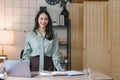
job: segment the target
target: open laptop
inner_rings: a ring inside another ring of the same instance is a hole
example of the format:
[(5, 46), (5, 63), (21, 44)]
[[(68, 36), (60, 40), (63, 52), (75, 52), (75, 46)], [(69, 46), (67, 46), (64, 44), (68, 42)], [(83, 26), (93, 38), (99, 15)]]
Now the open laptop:
[(30, 68), (29, 65), (29, 61), (15, 60), (6, 60), (4, 61), (6, 68), (6, 69), (8, 76), (21, 77), (26, 77), (30, 78), (31, 76)]

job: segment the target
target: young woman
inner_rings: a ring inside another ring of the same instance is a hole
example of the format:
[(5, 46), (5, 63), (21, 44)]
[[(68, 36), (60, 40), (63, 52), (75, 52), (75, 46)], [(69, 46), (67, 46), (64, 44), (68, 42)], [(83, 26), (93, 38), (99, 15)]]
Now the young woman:
[(56, 33), (55, 34), (52, 28), (52, 21), (50, 16), (48, 12), (43, 10), (38, 12), (35, 18), (35, 25), (33, 31), (29, 32), (27, 35), (26, 39), (25, 46), (23, 54), (22, 60), (29, 60), (30, 62), (30, 66), (31, 70), (36, 71), (47, 70), (51, 71), (56, 70), (60, 71), (63, 70), (60, 64), (60, 60), (59, 49), (58, 39)]

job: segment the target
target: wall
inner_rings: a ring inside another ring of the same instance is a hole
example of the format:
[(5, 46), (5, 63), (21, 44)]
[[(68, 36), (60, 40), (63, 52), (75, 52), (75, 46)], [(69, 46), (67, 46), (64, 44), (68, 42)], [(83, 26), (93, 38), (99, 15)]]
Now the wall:
[[(20, 53), (23, 48), (24, 48), (24, 44), (26, 36), (26, 34), (27, 32), (32, 30), (34, 25), (34, 19), (36, 14), (40, 7), (41, 6), (47, 6), (47, 9), (51, 16), (53, 21), (57, 21), (57, 18), (60, 13), (62, 9), (60, 6), (60, 4), (58, 4), (54, 6), (49, 5), (44, 1), (46, 0), (0, 0), (1, 4), (0, 2), (0, 11), (1, 9), (0, 16), (0, 30), (3, 30), (5, 28), (8, 30), (14, 30), (15, 32), (14, 44), (12, 45), (6, 45), (4, 46), (5, 50), (5, 54), (9, 55), (8, 56), (8, 59), (19, 59)], [(57, 30), (59, 38), (66, 38), (66, 34), (66, 30), (59, 29), (61, 30)], [(1, 51), (1, 45), (0, 47), (0, 53)], [(64, 33), (65, 35), (63, 35)], [(61, 32), (62, 31), (64, 32)]]

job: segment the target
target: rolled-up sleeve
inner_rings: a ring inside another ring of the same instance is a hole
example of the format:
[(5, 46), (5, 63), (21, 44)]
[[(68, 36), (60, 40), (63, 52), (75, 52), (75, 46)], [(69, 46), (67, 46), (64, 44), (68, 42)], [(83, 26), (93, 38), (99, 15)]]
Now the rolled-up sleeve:
[(57, 35), (57, 33), (54, 38), (53, 48), (53, 52), (52, 57), (54, 65), (57, 70), (58, 71), (62, 71), (63, 70), (60, 63), (60, 58), (59, 47), (59, 43)]
[(22, 60), (28, 60), (29, 61), (31, 54), (31, 50), (32, 52), (31, 46), (29, 42), (29, 35), (28, 33), (25, 41), (24, 52), (23, 53)]

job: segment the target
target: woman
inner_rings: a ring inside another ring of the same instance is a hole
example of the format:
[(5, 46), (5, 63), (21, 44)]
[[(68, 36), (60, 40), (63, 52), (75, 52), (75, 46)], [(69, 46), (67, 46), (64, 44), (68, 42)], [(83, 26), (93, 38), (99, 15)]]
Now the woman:
[[(57, 35), (54, 32), (52, 28), (52, 21), (50, 16), (48, 12), (43, 10), (38, 12), (35, 18), (35, 25), (33, 31), (29, 32), (27, 35), (25, 45), (24, 51), (23, 55), (22, 60), (29, 60), (30, 62), (31, 70), (34, 70), (34, 67), (33, 66), (37, 64), (38, 65), (37, 68), (39, 65), (39, 71), (43, 70), (47, 70), (52, 71), (55, 69), (59, 71), (63, 70), (62, 69), (61, 64), (60, 66), (60, 62), (59, 47)], [(32, 60), (33, 58), (34, 60)], [(33, 61), (35, 60), (35, 62)]]

